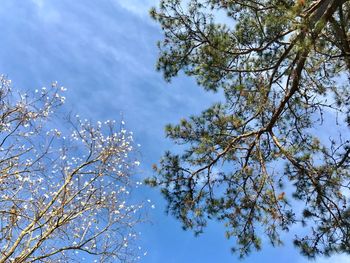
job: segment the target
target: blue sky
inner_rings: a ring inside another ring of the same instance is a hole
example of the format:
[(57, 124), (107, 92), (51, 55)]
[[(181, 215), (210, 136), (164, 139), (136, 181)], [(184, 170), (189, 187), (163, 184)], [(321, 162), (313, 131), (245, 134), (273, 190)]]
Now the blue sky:
[[(171, 149), (172, 143), (164, 138), (164, 125), (170, 122), (175, 123), (181, 118), (199, 112), (218, 99), (218, 95), (207, 93), (195, 85), (193, 80), (183, 76), (177, 78), (170, 84), (163, 80), (161, 74), (156, 72), (154, 67), (157, 55), (156, 41), (162, 37), (160, 29), (148, 16), (148, 10), (157, 0), (32, 0), (20, 1), (2, 0), (0, 11), (0, 72), (8, 75), (16, 87), (31, 90), (49, 85), (54, 80), (68, 88), (66, 108), (87, 118), (95, 120), (124, 119), (128, 128), (134, 132), (136, 141), (141, 144), (140, 156), (142, 164), (138, 175), (145, 177), (152, 174), (151, 165), (157, 162), (166, 149)], [(230, 254), (230, 247), (233, 241), (224, 239), (223, 227), (215, 222), (211, 223), (204, 234), (195, 238), (192, 233), (183, 231), (179, 223), (164, 213), (165, 204), (157, 190), (144, 188), (140, 196), (152, 199), (156, 206), (149, 216), (153, 223), (144, 225), (140, 229), (142, 233), (141, 244), (149, 253), (139, 262), (148, 263), (213, 263), (239, 262), (236, 256)], [(272, 248), (266, 244), (263, 251), (254, 254), (241, 262), (293, 262), (300, 263), (307, 262), (291, 244), (281, 248)], [(341, 255), (328, 259), (317, 259), (319, 263), (333, 262), (350, 263), (349, 257)]]

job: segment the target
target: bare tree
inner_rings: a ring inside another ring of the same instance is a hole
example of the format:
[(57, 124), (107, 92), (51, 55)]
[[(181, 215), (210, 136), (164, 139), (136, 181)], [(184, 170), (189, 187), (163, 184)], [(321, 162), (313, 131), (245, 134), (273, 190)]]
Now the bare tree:
[(14, 91), (9, 80), (5, 76), (0, 76), (0, 101), (0, 262), (80, 262), (86, 259), (90, 262), (101, 262), (132, 261), (137, 258), (137, 254), (134, 241), (137, 236), (133, 226), (141, 220), (140, 213), (141, 204), (133, 204), (129, 195), (131, 186), (130, 171), (140, 163), (134, 158), (132, 133), (125, 131), (123, 123), (117, 128), (115, 121), (98, 122), (95, 126), (86, 120), (82, 120), (77, 116), (68, 120), (69, 128), (59, 125), (62, 131), (55, 126), (56, 117), (61, 115), (54, 112), (66, 100), (61, 94), (66, 90), (55, 83), (47, 89), (36, 90), (33, 96)]

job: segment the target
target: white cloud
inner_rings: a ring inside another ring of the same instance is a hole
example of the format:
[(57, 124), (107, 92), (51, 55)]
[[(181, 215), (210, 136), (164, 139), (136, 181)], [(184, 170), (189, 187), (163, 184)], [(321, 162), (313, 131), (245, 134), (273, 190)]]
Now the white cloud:
[(341, 255), (336, 255), (329, 257), (324, 257), (316, 258), (316, 260), (315, 261), (311, 261), (305, 258), (301, 260), (297, 261), (300, 263), (306, 263), (310, 262), (319, 263), (350, 263), (350, 256), (345, 254), (339, 254)]
[(32, 0), (30, 1), (38, 7), (38, 8), (42, 8), (44, 6), (45, 0)]
[(50, 2), (43, 0), (31, 0), (31, 3), (36, 7), (37, 11), (38, 17), (46, 23), (57, 23), (61, 21), (61, 17), (58, 11), (53, 8), (51, 4), (50, 6)]
[(144, 17), (148, 17), (148, 13), (150, 8), (153, 6), (157, 6), (159, 2), (158, 0), (126, 0), (128, 1), (122, 0), (115, 0), (115, 4), (116, 3), (123, 8), (139, 16)]
[(341, 254), (343, 255), (337, 255), (327, 258), (321, 258), (317, 260), (316, 259), (316, 263), (335, 263), (333, 262), (340, 263), (350, 263), (350, 256), (345, 254)]

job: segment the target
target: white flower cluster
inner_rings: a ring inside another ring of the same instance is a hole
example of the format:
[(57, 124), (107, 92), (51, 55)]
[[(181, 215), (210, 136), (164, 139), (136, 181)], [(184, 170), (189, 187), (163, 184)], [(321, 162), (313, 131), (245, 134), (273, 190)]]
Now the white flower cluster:
[(11, 82), (2, 76), (0, 80), (1, 85), (0, 90), (0, 204), (0, 262), (17, 262), (38, 261), (67, 262), (67, 260), (80, 259), (89, 253), (89, 259), (111, 261), (118, 259), (137, 258), (137, 249), (133, 245), (137, 235), (133, 228), (140, 220), (141, 204), (134, 204), (129, 196), (133, 184), (130, 176), (132, 169), (141, 163), (135, 159), (132, 133), (126, 131), (124, 122), (119, 129), (114, 121), (98, 122), (96, 126), (87, 120), (81, 120), (79, 116), (70, 120), (71, 132), (64, 128), (53, 127), (49, 117), (55, 109), (63, 103), (65, 98), (60, 94), (66, 90), (54, 83), (50, 89), (43, 88), (32, 97), (26, 94), (12, 95)]

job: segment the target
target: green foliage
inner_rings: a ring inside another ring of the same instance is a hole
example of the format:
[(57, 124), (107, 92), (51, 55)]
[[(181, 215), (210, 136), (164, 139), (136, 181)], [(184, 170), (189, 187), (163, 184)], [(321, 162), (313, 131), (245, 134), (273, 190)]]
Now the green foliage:
[[(280, 231), (288, 231), (293, 224), (305, 225), (305, 236), (296, 236), (295, 243), (303, 254), (310, 257), (338, 252), (350, 252), (350, 241), (349, 198), (345, 195), (350, 189), (349, 160), (350, 146), (348, 133), (336, 133), (336, 129), (344, 131), (346, 124), (350, 124), (349, 91), (350, 50), (349, 31), (350, 3), (345, 0), (302, 1), (280, 0), (192, 0), (188, 1), (172, 0), (162, 0), (158, 9), (152, 9), (151, 15), (162, 27), (164, 38), (159, 44), (160, 52), (157, 68), (164, 73), (165, 79), (169, 80), (183, 70), (188, 76), (193, 76), (204, 89), (216, 91), (222, 89), (225, 95), (225, 101), (215, 104), (200, 115), (181, 120), (179, 124), (166, 126), (166, 136), (185, 147), (181, 154), (166, 153), (156, 169), (157, 176), (149, 180), (150, 185), (160, 186), (168, 204), (168, 211), (181, 221), (185, 229), (191, 229), (200, 234), (209, 219), (219, 219), (227, 226), (226, 236), (236, 238), (236, 250), (243, 256), (249, 254), (252, 249), (260, 249), (265, 235), (273, 245), (281, 245)], [(295, 208), (296, 200), (304, 205), (304, 209)], [(216, 22), (224, 14), (227, 24)], [(282, 162), (286, 169), (280, 169)]]

